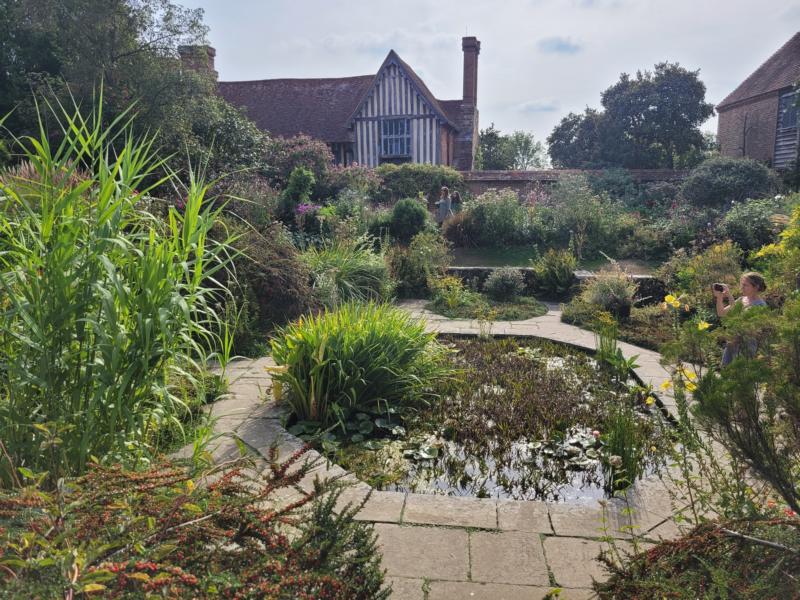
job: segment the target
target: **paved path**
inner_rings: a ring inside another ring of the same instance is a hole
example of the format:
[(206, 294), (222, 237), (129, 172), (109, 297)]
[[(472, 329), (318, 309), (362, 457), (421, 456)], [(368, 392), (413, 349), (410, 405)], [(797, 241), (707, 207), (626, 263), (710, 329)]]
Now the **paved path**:
[[(394, 591), (393, 598), (415, 600), (475, 599), (508, 600), (541, 598), (555, 587), (563, 589), (559, 598), (582, 599), (595, 597), (590, 588), (593, 578), (602, 579), (606, 574), (595, 558), (608, 544), (600, 539), (612, 535), (618, 548), (629, 550), (632, 531), (645, 545), (662, 538), (672, 538), (680, 532), (672, 517), (674, 511), (663, 483), (657, 480), (639, 481), (629, 498), (628, 510), (620, 501), (609, 501), (604, 520), (602, 507), (596, 504), (574, 504), (453, 497), (394, 492), (374, 491), (358, 518), (374, 523), (383, 555), (383, 565)], [(270, 381), (265, 367), (273, 363), (270, 358), (234, 362), (228, 367), (229, 397), (213, 404), (213, 415), (218, 418), (215, 428), (218, 433), (235, 433), (262, 461), (274, 443), (284, 457), (304, 444), (279, 424), (284, 411), (271, 400)], [(560, 313), (553, 307), (545, 316), (518, 322), (495, 322), (491, 333), (540, 337), (594, 349), (594, 334), (560, 322)], [(402, 303), (403, 308), (427, 320), (429, 329), (444, 333), (477, 333), (480, 325), (475, 321), (447, 319), (427, 312), (419, 301)], [(638, 378), (657, 387), (668, 375), (659, 363), (659, 354), (627, 344), (619, 344), (626, 356), (638, 354)], [(335, 465), (320, 465), (313, 476), (339, 475), (354, 482), (342, 501), (361, 501), (371, 489)], [(231, 438), (223, 435), (211, 447), (216, 461), (234, 458), (240, 451)], [(666, 408), (673, 408), (672, 397), (663, 396)], [(314, 478), (309, 474), (302, 486), (311, 486)]]

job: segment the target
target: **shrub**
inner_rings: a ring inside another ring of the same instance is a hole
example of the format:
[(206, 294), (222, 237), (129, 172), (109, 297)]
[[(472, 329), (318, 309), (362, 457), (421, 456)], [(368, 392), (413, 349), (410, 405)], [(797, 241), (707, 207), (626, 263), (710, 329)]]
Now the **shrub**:
[(381, 177), (374, 169), (361, 165), (354, 164), (347, 166), (331, 166), (326, 172), (320, 186), (320, 196), (324, 198), (337, 197), (343, 190), (353, 190), (369, 200), (376, 200), (383, 182)]
[(287, 225), (291, 226), (295, 224), (296, 216), (296, 209), (300, 206), (309, 205), (310, 200), (315, 181), (313, 173), (308, 169), (304, 167), (297, 167), (292, 172), (289, 178), (288, 184), (282, 193), (278, 211), (278, 217)]
[(721, 242), (691, 257), (684, 252), (676, 252), (673, 258), (659, 269), (657, 276), (663, 280), (669, 288), (678, 290), (686, 294), (687, 302), (692, 306), (712, 305), (714, 301), (711, 292), (711, 285), (716, 282), (720, 282), (728, 284), (734, 292), (738, 287), (738, 280), (741, 273), (742, 251), (730, 241)]
[(405, 244), (409, 243), (412, 238), (424, 230), (430, 221), (429, 214), (426, 207), (420, 202), (412, 198), (406, 198), (397, 202), (394, 206), (392, 213), (390, 224), (390, 233), (396, 239)]
[[(657, 352), (663, 344), (674, 339), (672, 323), (667, 314), (657, 305), (642, 307), (633, 307), (628, 318), (619, 322), (619, 339)], [(601, 307), (583, 301), (580, 296), (573, 299), (567, 304), (563, 305), (561, 318), (563, 322), (589, 329), (596, 329), (601, 315), (605, 313)]]
[(636, 207), (639, 201), (640, 195), (639, 187), (628, 170), (621, 168), (610, 168), (604, 169), (599, 173), (589, 176), (588, 180), (594, 193), (598, 195), (605, 195), (630, 207)]
[(706, 161), (693, 170), (684, 182), (681, 189), (683, 197), (695, 206), (720, 208), (731, 202), (739, 202), (749, 198), (757, 198), (767, 196), (773, 186), (769, 171), (765, 166), (753, 160), (727, 157), (716, 157)]
[(509, 300), (521, 294), (524, 288), (524, 283), (522, 275), (519, 269), (508, 267), (493, 270), (484, 283), (484, 291), (492, 298), (499, 301)]
[(599, 307), (617, 316), (628, 317), (637, 287), (632, 278), (624, 271), (616, 265), (611, 268), (601, 270), (591, 279), (587, 281), (581, 294), (581, 300)]
[(266, 472), (260, 475), (240, 464), (212, 471), (213, 483), (198, 486), (186, 470), (165, 462), (143, 472), (93, 466), (88, 474), (50, 493), (30, 486), (12, 494), (0, 495), (4, 516), (4, 529), (0, 529), (0, 552), (4, 561), (3, 595), (8, 597), (50, 598), (92, 597), (115, 598), (218, 598), (221, 594), (247, 598), (379, 599), (387, 597), (373, 527), (354, 519), (360, 506), (340, 508), (341, 489), (333, 482), (324, 482), (310, 491), (298, 491), (300, 481), (309, 475), (314, 464), (304, 461), (304, 449), (280, 463), (274, 450)]
[(758, 200), (749, 200), (734, 204), (719, 223), (718, 232), (720, 236), (731, 240), (746, 252), (757, 249), (772, 242), (776, 241), (778, 229), (773, 221), (777, 208), (775, 201), (771, 199), (762, 199)]
[(611, 572), (610, 578), (602, 583), (595, 583), (594, 587), (602, 600), (611, 600), (619, 598), (673, 598), (677, 600), (693, 600), (697, 598), (757, 598), (768, 600), (791, 598), (797, 595), (797, 581), (794, 575), (800, 568), (800, 555), (787, 550), (800, 545), (800, 520), (786, 518), (778, 518), (723, 520), (704, 523), (678, 539), (666, 541), (628, 558), (622, 568), (606, 555), (605, 560)]
[(374, 170), (383, 181), (376, 198), (379, 202), (388, 203), (393, 202), (401, 198), (416, 198), (421, 192), (430, 202), (439, 197), (441, 187), (446, 186), (452, 191), (457, 190), (464, 190), (463, 176), (457, 171), (447, 166), (410, 163), (400, 165), (388, 164), (381, 165)]
[(392, 210), (380, 209), (371, 213), (366, 217), (367, 227), (367, 234), (374, 239), (382, 240), (389, 235), (392, 218)]
[(522, 205), (514, 190), (500, 190), (490, 190), (476, 198), (465, 202), (462, 212), (464, 216), (458, 218), (459, 225), (450, 226), (445, 230), (453, 234), (457, 232), (461, 242), (466, 242), (465, 246), (492, 247), (524, 244), (530, 242), (541, 241), (541, 233), (533, 230), (528, 207)]
[(312, 173), (317, 184), (323, 184), (326, 180), (327, 173), (333, 163), (333, 157), (326, 143), (304, 135), (300, 135), (292, 138), (273, 137), (268, 140), (264, 162), (264, 169), (272, 185), (279, 188), (285, 188), (293, 171), (299, 167), (305, 168)]
[(355, 411), (371, 410), (380, 411), (390, 407), (424, 400), (432, 393), (430, 386), (443, 372), (443, 353), (435, 341), (435, 335), (425, 332), (424, 323), (416, 321), (405, 311), (388, 305), (347, 303), (335, 310), (304, 318), (283, 328), (272, 342), (272, 356), (279, 367), (286, 367), (274, 374), (273, 379), (281, 384), (294, 414), (299, 420), (316, 422), (326, 426), (345, 423)]
[(465, 289), (462, 281), (459, 277), (453, 276), (446, 276), (442, 277), (433, 277), (428, 283), (433, 296), (432, 300), (434, 304), (443, 306), (451, 310), (461, 307), (474, 301), (475, 293), (469, 290)]
[[(22, 199), (13, 181), (0, 184), (0, 289), (0, 435), (7, 454), (0, 468), (0, 476), (7, 484), (17, 466), (47, 474), (49, 482), (82, 473), (91, 459), (136, 461), (152, 454), (145, 441), (164, 421), (174, 421), (187, 410), (168, 385), (170, 373), (188, 372), (187, 363), (203, 359), (214, 346), (216, 314), (208, 305), (214, 297), (210, 278), (226, 265), (227, 238), (215, 244), (207, 235), (222, 209), (211, 209), (205, 201), (206, 186), (196, 181), (189, 186), (182, 210), (170, 206), (166, 223), (139, 209), (137, 204), (149, 190), (147, 183), (162, 164), (150, 154), (152, 140), (135, 141), (117, 120), (104, 127), (99, 107), (89, 118), (63, 113), (57, 116), (65, 136), (58, 149), (51, 147), (45, 132), (23, 144), (25, 155), (41, 176), (34, 193), (28, 186)], [(74, 173), (79, 162), (93, 167), (76, 186), (64, 174)]]
[(267, 178), (251, 173), (237, 173), (224, 178), (214, 187), (214, 193), (226, 199), (225, 214), (234, 214), (257, 228), (265, 227), (277, 213), (280, 200), (280, 193), (269, 185)]
[(395, 282), (397, 294), (402, 297), (425, 297), (428, 292), (428, 282), (431, 278), (443, 276), (450, 263), (451, 258), (447, 244), (443, 238), (437, 233), (431, 232), (423, 232), (414, 237), (408, 247), (392, 246), (387, 255), (390, 271)]
[(632, 228), (631, 219), (624, 219), (620, 205), (593, 193), (586, 178), (582, 176), (561, 177), (554, 187), (551, 196), (553, 222), (552, 227), (554, 242), (564, 247), (571, 242), (578, 259), (594, 256), (600, 251), (609, 252), (615, 251), (620, 238), (624, 237)]
[(324, 306), (333, 307), (341, 303), (353, 300), (365, 301), (372, 300), (388, 300), (392, 291), (392, 284), (387, 266), (382, 254), (372, 252), (372, 239), (364, 238), (353, 242), (337, 241), (326, 245), (321, 248), (310, 248), (303, 253), (302, 259), (310, 268), (315, 293)]
[(577, 260), (571, 252), (563, 250), (550, 249), (532, 264), (534, 275), (534, 287), (536, 291), (549, 297), (558, 298), (566, 296), (572, 288), (576, 281), (575, 272), (577, 265)]

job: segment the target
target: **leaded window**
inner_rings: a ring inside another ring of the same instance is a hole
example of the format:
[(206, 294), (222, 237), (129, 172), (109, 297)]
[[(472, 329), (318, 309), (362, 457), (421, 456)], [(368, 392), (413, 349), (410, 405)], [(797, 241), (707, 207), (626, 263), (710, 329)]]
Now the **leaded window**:
[(405, 118), (398, 118), (394, 119), (385, 119), (381, 121), (381, 155), (384, 157), (398, 157), (411, 155), (411, 131), (410, 120)]

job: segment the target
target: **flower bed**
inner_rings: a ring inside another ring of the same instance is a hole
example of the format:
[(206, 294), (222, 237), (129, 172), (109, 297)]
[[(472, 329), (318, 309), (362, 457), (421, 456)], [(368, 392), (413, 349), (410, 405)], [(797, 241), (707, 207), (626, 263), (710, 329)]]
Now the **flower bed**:
[[(516, 339), (488, 340), (444, 338), (456, 374), (437, 387), (435, 400), (422, 410), (380, 416), (368, 437), (354, 428), (356, 442), (341, 440), (334, 456), (338, 463), (379, 489), (455, 495), (525, 499), (568, 500), (604, 497), (656, 468), (667, 442), (652, 396), (630, 381), (623, 381), (611, 370), (584, 352), (548, 342)], [(374, 415), (363, 415), (363, 421), (372, 421)]]

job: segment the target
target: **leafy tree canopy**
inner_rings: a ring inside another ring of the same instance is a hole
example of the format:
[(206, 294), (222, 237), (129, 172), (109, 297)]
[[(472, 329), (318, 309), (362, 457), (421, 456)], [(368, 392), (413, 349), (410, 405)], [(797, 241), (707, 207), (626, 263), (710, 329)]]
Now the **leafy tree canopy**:
[(713, 105), (705, 101), (705, 86), (698, 77), (699, 71), (690, 71), (675, 63), (663, 62), (655, 65), (654, 71), (638, 71), (635, 77), (623, 73), (618, 81), (601, 94), (602, 110), (586, 109), (583, 114), (571, 113), (562, 119), (547, 139), (550, 156), (555, 166), (577, 168), (621, 167), (628, 168), (670, 168), (690, 166), (693, 162), (702, 160), (708, 142), (698, 128), (713, 113)]
[(490, 170), (527, 170), (547, 167), (547, 159), (542, 142), (535, 141), (533, 134), (521, 131), (516, 131), (509, 135), (502, 134), (492, 123), (489, 128), (481, 130), (479, 136), (479, 147), (476, 168)]
[(4, 126), (16, 135), (28, 134), (37, 127), (33, 95), (56, 101), (89, 105), (102, 84), (105, 116), (109, 122), (133, 104), (137, 117), (133, 126), (140, 131), (159, 131), (159, 144), (176, 154), (171, 162), (173, 168), (185, 166), (187, 159), (194, 164), (206, 164), (213, 175), (227, 170), (254, 166), (253, 159), (260, 153), (261, 133), (241, 113), (216, 96), (214, 79), (209, 76), (182, 68), (176, 51), (180, 44), (204, 44), (207, 32), (201, 9), (186, 9), (167, 0), (0, 0), (0, 115), (9, 114)]

